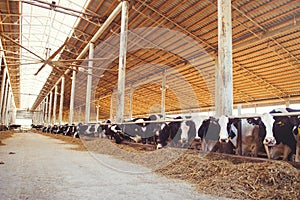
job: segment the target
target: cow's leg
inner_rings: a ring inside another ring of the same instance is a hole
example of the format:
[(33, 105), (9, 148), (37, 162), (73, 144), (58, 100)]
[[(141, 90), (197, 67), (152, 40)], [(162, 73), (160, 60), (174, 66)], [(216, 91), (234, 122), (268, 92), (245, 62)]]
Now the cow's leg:
[(298, 146), (297, 144), (296, 151), (295, 162), (300, 162), (300, 148), (299, 144), (300, 145), (298, 140)]
[(286, 160), (284, 161), (288, 160), (288, 157), (292, 150), (291, 149), (288, 145), (284, 145), (283, 156), (283, 160)]
[(264, 144), (264, 147), (267, 154), (268, 159), (271, 159), (269, 148), (267, 144)]
[(201, 140), (201, 150), (203, 151), (207, 151), (207, 147), (206, 149), (207, 146), (205, 138), (204, 138), (202, 139)]

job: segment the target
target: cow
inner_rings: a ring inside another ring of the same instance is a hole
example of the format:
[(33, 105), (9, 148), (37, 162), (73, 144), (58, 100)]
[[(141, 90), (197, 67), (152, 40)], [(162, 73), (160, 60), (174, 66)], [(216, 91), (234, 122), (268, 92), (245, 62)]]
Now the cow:
[(210, 117), (210, 118), (203, 121), (202, 124), (198, 130), (198, 137), (200, 137), (201, 141), (202, 150), (205, 151), (219, 152), (221, 153), (234, 154), (236, 148), (232, 142), (231, 139), (235, 137), (235, 135), (231, 130), (231, 126), (233, 122), (226, 116), (222, 115), (220, 118)]
[(295, 162), (300, 162), (300, 125), (296, 126), (295, 125), (293, 132), (295, 136), (297, 143), (295, 155)]
[(179, 116), (175, 118), (174, 117), (174, 121), (167, 123), (162, 124), (161, 129), (158, 133), (157, 149), (160, 149), (168, 145), (168, 142), (171, 147), (189, 148), (187, 147), (189, 147), (196, 136), (196, 128), (195, 121), (189, 116), (185, 116), (184, 118), (180, 116)]
[[(299, 118), (295, 115), (296, 116), (290, 115), (292, 116), (282, 116), (274, 115), (273, 120), (269, 120), (272, 122), (269, 122), (272, 127), (272, 134), (274, 135), (269, 136), (274, 138), (274, 144), (272, 149), (271, 147), (270, 153), (267, 148), (270, 145), (266, 143), (265, 147), (269, 158), (273, 158), (273, 159), (277, 158), (276, 151), (277, 148), (277, 150), (283, 147), (283, 151), (277, 151), (277, 152), (281, 152), (283, 155), (283, 160), (288, 160), (292, 161), (293, 159), (292, 158), (295, 153), (295, 159), (298, 163), (299, 159), (299, 139), (298, 132), (297, 132), (300, 122)], [(284, 108), (286, 109), (275, 109), (269, 112), (272, 114), (273, 113), (287, 113), (300, 112), (300, 110), (296, 110), (288, 108)]]
[(59, 126), (57, 125), (53, 125), (50, 130), (51, 133), (54, 134), (59, 134), (60, 130), (59, 132)]
[(64, 126), (63, 135), (68, 136), (74, 136), (75, 133), (76, 135), (77, 130), (77, 126), (74, 125), (76, 124), (69, 125), (67, 124)]
[(120, 125), (121, 130), (126, 134), (133, 137), (140, 137), (143, 144), (150, 143), (155, 144), (157, 139), (157, 135), (156, 133), (161, 130), (162, 123), (160, 120), (162, 119), (162, 115), (150, 115), (149, 117), (137, 118), (127, 121)]
[(40, 130), (44, 127), (43, 125), (39, 125), (31, 124), (31, 128), (33, 129)]
[(161, 128), (161, 124), (163, 123), (158, 120), (160, 120), (162, 116), (160, 115), (150, 115), (149, 117), (137, 118), (133, 118), (135, 119), (125, 121), (121, 124), (112, 124), (110, 120), (105, 121), (101, 124), (99, 128), (100, 130), (100, 135), (102, 138), (103, 133), (111, 139), (114, 138), (116, 142), (116, 143), (120, 143), (124, 140), (132, 141), (137, 142), (141, 142), (144, 144), (148, 143), (152, 143), (152, 144), (156, 142), (156, 134)]
[(9, 125), (9, 130), (11, 130), (20, 129), (21, 127), (21, 125), (17, 124), (13, 124)]
[(8, 129), (9, 128), (5, 125), (2, 125), (1, 123), (0, 127), (0, 131), (7, 131)]
[[(241, 126), (241, 141), (242, 145), (241, 154), (245, 156), (258, 157), (259, 153), (265, 151), (263, 145), (263, 141), (265, 137), (266, 133), (264, 129), (263, 130), (263, 125), (259, 117), (253, 118), (255, 117), (249, 117), (240, 120)], [(238, 145), (235, 143), (238, 152), (240, 150)]]
[[(83, 136), (84, 135), (90, 137), (95, 137), (95, 134), (96, 136), (98, 132), (97, 132), (99, 124), (97, 123), (90, 123), (82, 124), (84, 123), (79, 123), (77, 126), (77, 128), (79, 136)], [(77, 135), (76, 133), (75, 138)]]
[(259, 151), (265, 151), (269, 159), (278, 159), (282, 156), (284, 160), (292, 160), (292, 155), (296, 153), (297, 140), (295, 138), (293, 134), (293, 130), (296, 130), (297, 125), (299, 125), (299, 121), (297, 116), (272, 116), (273, 113), (280, 113), (297, 112), (297, 110), (288, 109), (275, 109), (268, 113), (264, 113), (261, 117), (255, 118), (247, 118), (248, 124), (242, 124), (242, 142), (243, 156), (247, 151), (252, 152), (252, 155), (256, 157)]

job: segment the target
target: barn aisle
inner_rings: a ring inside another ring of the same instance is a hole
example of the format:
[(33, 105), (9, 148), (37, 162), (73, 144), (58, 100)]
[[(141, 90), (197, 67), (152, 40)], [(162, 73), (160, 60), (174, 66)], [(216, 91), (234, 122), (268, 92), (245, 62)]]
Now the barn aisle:
[(114, 159), (104, 155), (97, 155), (97, 158), (89, 152), (74, 151), (68, 149), (73, 145), (62, 144), (62, 141), (50, 138), (39, 134), (31, 133), (17, 133), (3, 142), (7, 145), (0, 146), (0, 161), (4, 162), (0, 167), (0, 199), (78, 199), (163, 199), (226, 199), (224, 198), (218, 198), (197, 193), (190, 184), (176, 180), (168, 179), (152, 173), (128, 173), (110, 168), (102, 164), (98, 159), (110, 159), (110, 162), (121, 164), (123, 169), (129, 169), (139, 171), (146, 171), (141, 167), (127, 162)]

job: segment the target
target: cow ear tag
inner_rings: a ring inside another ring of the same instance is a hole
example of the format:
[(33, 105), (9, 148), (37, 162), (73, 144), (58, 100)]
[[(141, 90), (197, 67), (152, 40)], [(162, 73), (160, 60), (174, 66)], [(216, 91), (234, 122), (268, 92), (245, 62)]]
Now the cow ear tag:
[(298, 127), (298, 134), (300, 137), (300, 127)]

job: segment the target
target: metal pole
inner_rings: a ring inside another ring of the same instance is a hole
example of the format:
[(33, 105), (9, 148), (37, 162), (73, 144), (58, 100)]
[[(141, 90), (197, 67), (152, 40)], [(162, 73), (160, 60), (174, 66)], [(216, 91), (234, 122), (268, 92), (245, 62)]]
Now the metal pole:
[(86, 98), (85, 118), (85, 123), (88, 123), (90, 120), (90, 107), (91, 97), (92, 79), (92, 75), (93, 59), (92, 61), (94, 54), (94, 44), (92, 43), (90, 43), (89, 55), (89, 59), (90, 59), (88, 63), (89, 68), (88, 70), (87, 81)]
[(98, 124), (99, 114), (99, 108), (100, 108), (97, 104), (96, 109), (96, 121)]
[(162, 86), (161, 91), (162, 89), (161, 109), (161, 113), (163, 117), (164, 120), (165, 118), (165, 114), (166, 116), (165, 109), (165, 104), (166, 88), (166, 75), (165, 70), (162, 75), (163, 75), (162, 80)]
[(62, 120), (63, 113), (63, 109), (64, 93), (65, 77), (63, 76), (61, 80), (61, 86), (60, 99), (59, 114), (59, 123), (61, 126), (63, 119)]
[(51, 117), (52, 103), (53, 95), (52, 90), (49, 95), (50, 100), (49, 101), (48, 117), (48, 124), (51, 124)]
[(2, 114), (2, 110), (4, 106), (3, 107), (4, 103), (3, 105), (4, 95), (5, 87), (6, 83), (4, 82), (6, 82), (7, 74), (6, 68), (4, 68), (3, 72), (2, 81), (1, 88), (0, 105), (0, 109), (1, 121), (3, 116)]
[(9, 125), (9, 110), (11, 107), (11, 103), (12, 95), (11, 88), (9, 91), (7, 103), (6, 107), (5, 118), (5, 125)]
[(110, 104), (110, 120), (114, 119), (113, 118), (113, 96), (114, 92), (112, 91), (111, 99)]
[(9, 83), (8, 78), (6, 82), (5, 86), (6, 84), (5, 88), (4, 99), (3, 107), (4, 105), (2, 112), (2, 119), (1, 121), (4, 125), (5, 121), (5, 117), (6, 117), (5, 115), (7, 103), (8, 94), (9, 90)]
[(69, 115), (69, 123), (70, 125), (73, 124), (74, 110), (74, 106), (75, 90), (76, 75), (76, 71), (74, 70), (73, 69), (72, 76), (71, 92), (70, 98), (70, 102)]
[(218, 63), (216, 66), (216, 76), (215, 93), (215, 97), (216, 117), (223, 115), (232, 115), (233, 105), (233, 94), (232, 71), (232, 39), (231, 4), (231, 0), (218, 0)]
[(57, 99), (58, 87), (59, 86), (55, 85), (54, 95), (53, 110), (53, 124), (56, 124), (56, 111)]
[(44, 126), (45, 124), (45, 117), (44, 119), (45, 115), (45, 102), (43, 99), (42, 104), (42, 109), (41, 116), (41, 120), (43, 124)]
[(119, 63), (118, 84), (118, 96), (117, 100), (118, 100), (117, 106), (116, 121), (117, 123), (121, 123), (123, 121), (124, 111), (124, 105), (125, 85), (125, 76), (126, 62), (127, 44), (127, 40), (128, 20), (128, 9), (129, 5), (127, 1), (123, 1), (122, 4), (121, 25), (120, 42)]
[(129, 115), (130, 119), (132, 119), (133, 111), (133, 107), (132, 105), (133, 101), (133, 97), (134, 89), (131, 85), (130, 92), (130, 98), (129, 102), (130, 100), (129, 104), (130, 102)]
[(48, 116), (48, 105), (49, 101), (48, 98), (48, 94), (45, 99), (45, 122), (48, 126), (49, 125)]

